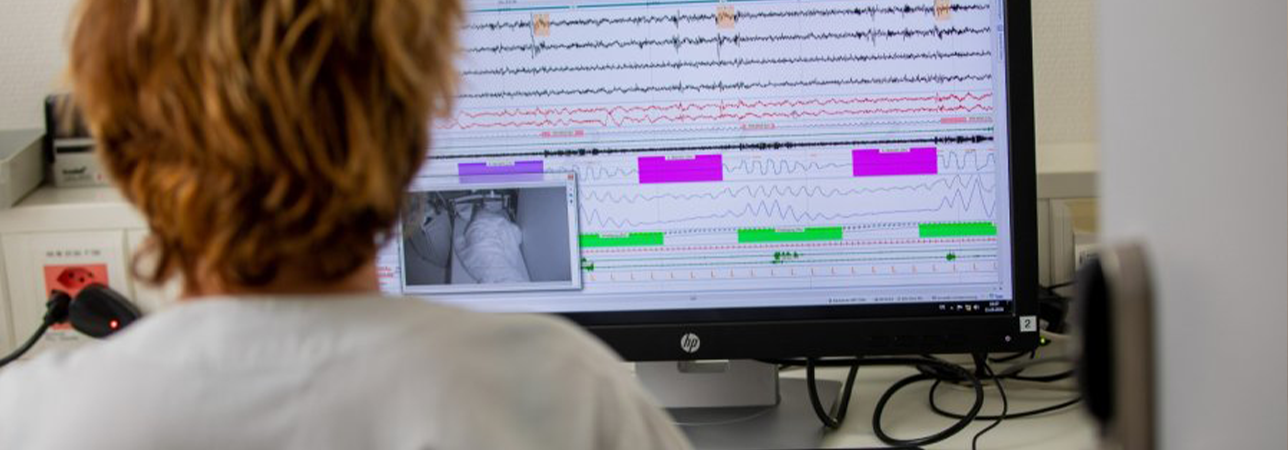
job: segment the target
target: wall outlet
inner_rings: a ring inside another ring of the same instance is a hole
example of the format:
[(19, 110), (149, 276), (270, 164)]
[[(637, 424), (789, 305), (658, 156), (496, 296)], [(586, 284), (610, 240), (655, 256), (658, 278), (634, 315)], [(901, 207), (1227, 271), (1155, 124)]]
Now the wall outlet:
[[(124, 233), (120, 231), (94, 231), (90, 232), (59, 232), (7, 234), (2, 239), (13, 332), (16, 340), (24, 340), (38, 328), (45, 313), (45, 304), (52, 290), (59, 289), (74, 295), (90, 283), (102, 283), (120, 292), (128, 298), (132, 296), (130, 280), (127, 275), (124, 248)], [(50, 348), (70, 348), (82, 345), (92, 339), (66, 326), (57, 326), (50, 329), (29, 355), (33, 356)]]

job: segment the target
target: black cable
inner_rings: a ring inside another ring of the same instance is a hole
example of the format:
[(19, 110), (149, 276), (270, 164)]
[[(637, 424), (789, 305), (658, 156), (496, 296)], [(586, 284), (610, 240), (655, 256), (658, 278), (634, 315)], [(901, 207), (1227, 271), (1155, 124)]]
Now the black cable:
[(0, 358), (0, 367), (3, 367), (16, 360), (31, 349), (45, 333), (52, 324), (48, 323), (42, 323), (38, 328), (22, 346), (3, 358)]
[[(1071, 370), (1045, 375), (1023, 375), (1024, 370), (1015, 370), (1009, 369), (1005, 371), (999, 372), (996, 376), (1001, 379), (1040, 383), (1051, 383), (1060, 381), (1071, 378), (1076, 375), (1076, 371)], [(966, 380), (924, 367), (918, 367), (922, 374), (930, 375), (938, 381), (944, 382), (959, 383)], [(997, 362), (997, 360), (990, 358), (989, 362)], [(1042, 360), (1034, 360), (1031, 362), (1045, 362)]]
[(1057, 373), (1041, 375), (1024, 375), (1024, 372), (1035, 366), (1056, 363), (1067, 363), (1072, 365), (1073, 361), (1066, 357), (1057, 356), (1040, 359), (1034, 359), (1017, 363), (1011, 366), (997, 374), (998, 377), (1006, 379), (1012, 379), (1020, 381), (1046, 383), (1059, 381), (1073, 377), (1077, 373), (1072, 369)]
[(69, 308), (72, 301), (71, 295), (59, 290), (54, 290), (46, 304), (46, 312), (39, 327), (23, 345), (8, 355), (0, 359), (0, 368), (18, 359), (33, 347), (52, 325), (66, 321), (69, 314)]
[[(873, 424), (874, 434), (887, 445), (911, 447), (928, 445), (939, 442), (956, 434), (970, 424), (971, 419), (962, 419), (944, 430), (927, 436), (909, 439), (899, 439), (887, 434), (880, 423), (886, 406), (895, 393), (907, 386), (918, 382), (935, 380), (935, 376), (920, 373), (898, 381), (883, 393), (879, 399), (873, 413)], [(816, 360), (812, 363), (817, 367), (836, 366), (909, 366), (919, 367), (930, 366), (956, 374), (963, 379), (971, 382), (976, 392), (976, 401), (967, 415), (973, 418), (982, 407), (984, 395), (982, 385), (977, 377), (960, 366), (933, 358), (889, 357), (887, 358), (875, 358), (828, 360)]]
[(841, 393), (841, 398), (836, 417), (833, 417), (825, 411), (818, 393), (815, 378), (816, 358), (806, 358), (806, 369), (807, 385), (809, 396), (813, 410), (824, 426), (830, 429), (838, 429), (843, 422), (846, 416), (859, 365), (855, 364), (851, 365)]
[[(1005, 380), (1009, 379), (1029, 382), (1048, 383), (1070, 378), (1076, 373), (1071, 370), (1048, 375), (1028, 376), (1021, 375), (1024, 371), (1034, 366), (1059, 362), (1072, 362), (1066, 358), (1055, 357), (1021, 362), (1000, 372), (996, 372), (993, 377)], [(963, 380), (941, 374), (932, 385), (928, 394), (928, 402), (933, 412), (943, 417), (955, 419), (962, 419), (965, 415), (944, 409), (937, 404), (937, 389), (944, 383), (959, 383)], [(1007, 419), (1030, 417), (1055, 411), (1079, 404), (1083, 399), (1080, 395), (1056, 404), (1017, 413), (1007, 413)], [(996, 420), (999, 415), (976, 415), (975, 420)], [(937, 374), (922, 368), (922, 372), (929, 375)], [(988, 361), (997, 361), (994, 357)]]
[(1036, 349), (1031, 351), (1026, 351), (1020, 352), (1005, 356), (994, 358), (990, 357), (989, 361), (998, 363), (1011, 361), (1027, 355), (1031, 358), (1035, 357)]
[(1031, 359), (1035, 359), (1037, 350), (1050, 344), (1051, 341), (1044, 336), (1039, 338), (1038, 347), (1028, 351), (1023, 351), (999, 357), (989, 357), (987, 361), (996, 363), (1007, 362), (1018, 359), (1027, 355)]
[[(1052, 405), (1031, 410), (1014, 413), (1008, 413), (1005, 419), (1016, 419), (1034, 416), (1055, 411), (1075, 405), (1082, 401), (1082, 397), (1078, 396), (1069, 400)], [(963, 414), (946, 410), (937, 404), (936, 397), (937, 389), (944, 380), (937, 380), (932, 386), (929, 395), (929, 401), (931, 409), (937, 414), (948, 418), (957, 419), (961, 419), (965, 417)], [(1001, 415), (977, 415), (973, 420), (996, 420)]]
[[(976, 376), (961, 366), (931, 357), (886, 357), (880, 358), (814, 359), (811, 364), (817, 367), (884, 366), (912, 366), (922, 370), (931, 370), (931, 373), (951, 373), (953, 378), (970, 382), (976, 393), (976, 400), (967, 414), (967, 418), (962, 419), (942, 431), (923, 437), (908, 439), (899, 439), (887, 434), (880, 423), (886, 406), (895, 393), (907, 386), (919, 382), (936, 380), (940, 376), (926, 373), (919, 373), (898, 381), (884, 392), (878, 400), (873, 415), (873, 433), (886, 444), (897, 447), (916, 447), (930, 445), (946, 439), (956, 434), (969, 425), (982, 407), (984, 399), (983, 386)], [(762, 362), (785, 365), (805, 365), (811, 362), (791, 359), (761, 359)]]
[(1029, 375), (1021, 375), (1018, 373), (1012, 374), (1002, 378), (1013, 379), (1019, 382), (1050, 383), (1059, 382), (1059, 380), (1073, 378), (1073, 375), (1078, 374), (1071, 370), (1065, 370), (1060, 373), (1047, 375), (1033, 375), (1033, 377), (1029, 377)]
[[(1019, 376), (1020, 372), (997, 374), (987, 363), (987, 355), (977, 354), (975, 358), (976, 370), (982, 372), (985, 378), (993, 380), (999, 392), (1003, 405), (1001, 415), (979, 415), (984, 399), (983, 387), (980, 378), (964, 367), (931, 357), (915, 358), (906, 357), (850, 359), (761, 360), (770, 363), (784, 365), (805, 366), (812, 389), (813, 383), (812, 367), (851, 367), (853, 372), (860, 366), (914, 366), (921, 372), (900, 380), (887, 389), (878, 400), (873, 416), (873, 429), (877, 437), (887, 444), (898, 447), (913, 447), (933, 444), (953, 436), (975, 420), (993, 420), (992, 424), (979, 431), (972, 439), (972, 448), (976, 448), (980, 437), (998, 426), (1005, 420), (1034, 416), (1055, 411), (1078, 404), (1084, 399), (1080, 396), (1050, 406), (1014, 413), (1010, 413), (1008, 400), (1002, 381), (1008, 379), (1040, 382), (1066, 378), (1069, 372), (1040, 376)], [(939, 415), (959, 421), (941, 432), (926, 437), (911, 439), (898, 439), (888, 435), (881, 425), (881, 418), (890, 399), (900, 390), (908, 386), (923, 381), (933, 381), (929, 395), (930, 408)], [(938, 405), (935, 399), (938, 386), (945, 382), (950, 383), (968, 382), (975, 392), (975, 401), (965, 414), (945, 410)], [(816, 413), (822, 412), (821, 402), (815, 406)], [(815, 391), (811, 396), (813, 401), (818, 398)], [(852, 385), (852, 379), (847, 378), (847, 383)]]
[(984, 434), (1000, 425), (1007, 417), (1009, 410), (1008, 400), (1003, 385), (1002, 380), (994, 374), (987, 362), (987, 356), (980, 354), (975, 355), (976, 364), (982, 368), (989, 378), (993, 379), (999, 392), (1002, 403), (1002, 412), (993, 423), (976, 433), (972, 440), (971, 449), (975, 450), (979, 439)]
[(1044, 289), (1048, 291), (1054, 291), (1054, 290), (1066, 287), (1071, 286), (1076, 282), (1072, 281), (1067, 281), (1065, 282), (1057, 283), (1052, 285), (1046, 286), (1040, 286)]

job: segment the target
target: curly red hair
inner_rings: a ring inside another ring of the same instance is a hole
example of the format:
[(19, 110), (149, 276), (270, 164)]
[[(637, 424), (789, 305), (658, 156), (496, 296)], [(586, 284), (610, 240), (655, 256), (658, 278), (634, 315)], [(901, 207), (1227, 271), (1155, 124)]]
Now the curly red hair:
[(72, 27), (70, 74), (75, 99), (97, 141), (99, 154), (113, 180), (147, 220), (152, 235), (143, 252), (156, 255), (156, 265), (142, 278), (160, 284), (178, 273), (189, 283), (211, 277), (229, 286), (265, 286), (288, 272), (319, 280), (339, 280), (372, 261), (382, 237), (396, 220), (407, 186), (427, 155), (430, 117), (450, 111), (457, 80), (453, 64), (463, 10), (459, 0), (85, 0)]

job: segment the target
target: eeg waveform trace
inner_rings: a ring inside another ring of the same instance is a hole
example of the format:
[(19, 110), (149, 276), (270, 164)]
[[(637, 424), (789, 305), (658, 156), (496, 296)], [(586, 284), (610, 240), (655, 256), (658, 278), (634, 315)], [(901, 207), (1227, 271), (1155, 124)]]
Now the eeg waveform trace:
[[(588, 302), (649, 290), (701, 293), (777, 287), (788, 289), (874, 289), (915, 286), (929, 293), (960, 292), (980, 300), (1006, 289), (1005, 219), (1005, 144), (998, 129), (1005, 116), (997, 10), (993, 0), (773, 0), (685, 2), (574, 1), (569, 2), (476, 1), (462, 30), (461, 87), (454, 112), (433, 122), (433, 147), (424, 175), (456, 176), (464, 166), (482, 164), (499, 172), (576, 172), (578, 181), (583, 290), (559, 294), (585, 311)], [(824, 304), (829, 294), (802, 301)], [(514, 301), (532, 301), (534, 295), (517, 295)]]

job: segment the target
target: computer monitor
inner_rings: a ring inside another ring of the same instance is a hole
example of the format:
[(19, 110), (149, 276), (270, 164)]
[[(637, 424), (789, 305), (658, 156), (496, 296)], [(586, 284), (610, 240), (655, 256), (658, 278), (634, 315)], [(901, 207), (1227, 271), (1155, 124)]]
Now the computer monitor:
[(1011, 351), (1036, 347), (1036, 214), (1029, 6), (1026, 0), (682, 0), (470, 0), (462, 33), (461, 88), (453, 115), (433, 122), (430, 158), (414, 185), (398, 234), (380, 254), (383, 289), (486, 311), (548, 312), (564, 315), (597, 335), (629, 361)]

